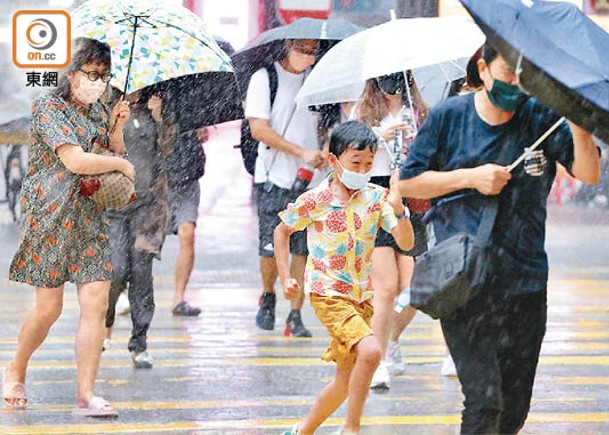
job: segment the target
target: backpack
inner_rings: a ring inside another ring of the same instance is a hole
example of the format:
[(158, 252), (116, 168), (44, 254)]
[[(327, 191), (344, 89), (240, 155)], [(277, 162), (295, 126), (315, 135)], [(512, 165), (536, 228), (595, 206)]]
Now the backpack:
[[(240, 148), (242, 158), (245, 169), (250, 175), (254, 175), (256, 159), (258, 155), (258, 149), (259, 141), (258, 141), (252, 137), (249, 122), (246, 118), (241, 123), (240, 144), (236, 147)], [(270, 103), (272, 108), (277, 92), (278, 84), (278, 75), (274, 65), (265, 66), (269, 77)]]

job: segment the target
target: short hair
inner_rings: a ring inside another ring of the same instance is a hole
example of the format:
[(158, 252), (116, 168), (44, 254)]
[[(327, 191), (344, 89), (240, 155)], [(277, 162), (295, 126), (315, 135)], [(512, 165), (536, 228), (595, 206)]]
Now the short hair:
[(477, 88), (482, 86), (483, 82), (479, 74), (477, 63), (477, 59), (482, 59), (488, 64), (489, 64), (498, 57), (499, 53), (491, 44), (488, 40), (472, 57), (468, 63), (467, 68), (467, 84), (472, 87)]
[(344, 153), (348, 148), (360, 151), (369, 147), (373, 153), (377, 150), (379, 139), (375, 132), (367, 125), (359, 121), (353, 120), (341, 123), (332, 131), (330, 138), (329, 152), (338, 157)]
[(65, 99), (69, 98), (71, 93), (71, 88), (69, 80), (68, 73), (77, 71), (84, 65), (90, 63), (100, 63), (108, 66), (108, 69), (111, 70), (111, 50), (109, 45), (91, 38), (80, 37), (73, 40), (73, 48), (71, 61), (67, 67), (63, 70), (58, 82), (58, 86), (53, 92), (57, 95)]

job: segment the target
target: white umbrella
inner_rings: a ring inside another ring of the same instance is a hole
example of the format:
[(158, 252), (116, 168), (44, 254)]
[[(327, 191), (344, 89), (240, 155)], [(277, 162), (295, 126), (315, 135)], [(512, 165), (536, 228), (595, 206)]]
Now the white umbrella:
[[(470, 56), (484, 43), (484, 35), (473, 21), (461, 18), (414, 18), (393, 20), (358, 33), (341, 41), (328, 52), (317, 64), (305, 82), (296, 98), (298, 106), (308, 106), (358, 100), (361, 95), (365, 83), (367, 79), (410, 69), (414, 70), (416, 78), (435, 76), (441, 83), (449, 83), (454, 79), (465, 76), (465, 65)], [(425, 97), (425, 87), (421, 85), (421, 91)], [(433, 87), (434, 80), (429, 80), (429, 86)]]

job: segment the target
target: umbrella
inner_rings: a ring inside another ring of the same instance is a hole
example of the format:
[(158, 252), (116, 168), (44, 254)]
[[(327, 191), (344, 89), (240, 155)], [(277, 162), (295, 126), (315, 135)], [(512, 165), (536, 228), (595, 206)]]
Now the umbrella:
[(366, 80), (372, 78), (410, 69), (414, 70), (415, 78), (422, 81), (421, 92), (425, 95), (425, 88), (447, 88), (452, 81), (465, 75), (465, 66), (469, 58), (484, 42), (484, 35), (472, 21), (459, 18), (411, 18), (393, 20), (363, 31), (336, 44), (316, 65), (297, 96), (298, 105), (306, 106), (358, 100), (361, 95)]
[(595, 24), (573, 4), (557, 2), (521, 0), (488, 0), (482, 1), (460, 0), (492, 44), (519, 74), (519, 81), (522, 88), (556, 111), (589, 131), (605, 142), (609, 141), (609, 34)]
[(207, 32), (203, 23), (199, 18), (184, 7), (159, 0), (90, 0), (73, 10), (74, 35), (92, 38), (109, 44), (112, 50), (113, 74), (111, 84), (127, 94), (158, 83), (168, 86), (168, 81), (178, 80), (173, 97), (179, 103), (181, 112), (190, 115), (178, 121), (193, 128), (241, 118), (242, 112), (237, 81), (228, 55), (219, 48), (212, 35)]
[(309, 39), (320, 40), (320, 48), (316, 57), (320, 58), (333, 44), (364, 29), (347, 20), (340, 18), (323, 20), (311, 18), (301, 18), (288, 25), (282, 26), (265, 31), (231, 57), (243, 92), (247, 90), (250, 77), (255, 71), (281, 59), (284, 54), (284, 41), (288, 39)]

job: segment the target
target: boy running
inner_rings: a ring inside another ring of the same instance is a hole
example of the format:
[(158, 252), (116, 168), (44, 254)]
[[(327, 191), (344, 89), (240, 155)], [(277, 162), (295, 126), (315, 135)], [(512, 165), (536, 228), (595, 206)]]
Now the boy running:
[(389, 191), (368, 182), (378, 139), (375, 133), (366, 125), (357, 121), (349, 121), (337, 126), (331, 135), (328, 161), (334, 171), (321, 185), (302, 194), (280, 214), (281, 222), (274, 231), (275, 258), (285, 297), (290, 299), (298, 296), (301, 284), (290, 275), (289, 260), (289, 237), (293, 232), (307, 229), (309, 256), (306, 267), (304, 285), (316, 314), (331, 336), (330, 344), (321, 359), (336, 362), (337, 368), (335, 380), (323, 389), (317, 401), (305, 419), (285, 434), (312, 434), (349, 397), (348, 409), (343, 434), (359, 434), (361, 417), (373, 375), (382, 357), (379, 344), (371, 329), (372, 308), (371, 259), (376, 234), (379, 227), (391, 233), (401, 249), (408, 250), (412, 248), (414, 237), (408, 209), (404, 207), (398, 191), (396, 173), (392, 176)]

